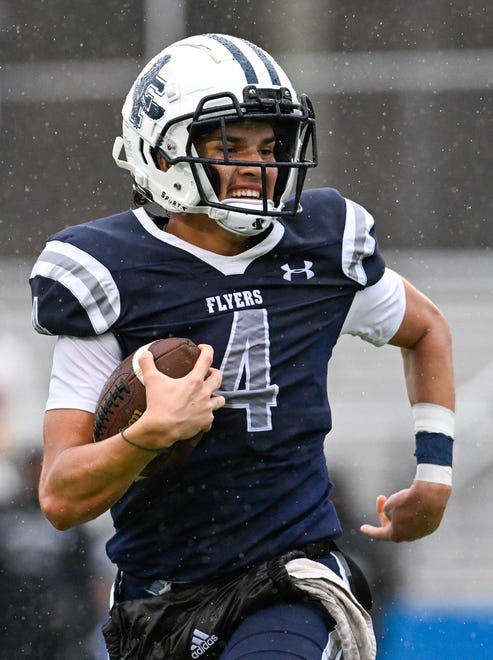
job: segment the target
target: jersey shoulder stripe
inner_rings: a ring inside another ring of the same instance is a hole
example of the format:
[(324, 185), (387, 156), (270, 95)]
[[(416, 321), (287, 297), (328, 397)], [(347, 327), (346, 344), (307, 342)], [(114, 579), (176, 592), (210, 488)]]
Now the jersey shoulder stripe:
[[(86, 312), (95, 334), (102, 334), (110, 328), (119, 316), (121, 308), (119, 291), (111, 273), (100, 261), (83, 250), (76, 246), (59, 240), (53, 240), (48, 242), (33, 268), (31, 275), (31, 281), (38, 277), (54, 281), (61, 285), (75, 297)], [(39, 304), (38, 297), (34, 295), (33, 316), (33, 324), (38, 331), (44, 333), (51, 333), (39, 318)]]
[(364, 208), (358, 204), (346, 198), (346, 216), (342, 244), (342, 268), (344, 273), (350, 278), (362, 286), (366, 286), (368, 281), (368, 277), (363, 264), (363, 260), (373, 255), (376, 248), (376, 241), (373, 234), (374, 226), (374, 220), (371, 214)]

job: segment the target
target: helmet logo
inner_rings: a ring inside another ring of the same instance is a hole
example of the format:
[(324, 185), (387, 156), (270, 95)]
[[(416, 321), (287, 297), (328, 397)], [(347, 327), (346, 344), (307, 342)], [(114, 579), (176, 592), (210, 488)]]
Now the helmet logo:
[(166, 81), (159, 76), (159, 72), (168, 62), (171, 59), (171, 55), (167, 54), (155, 62), (149, 70), (144, 73), (136, 83), (133, 94), (133, 102), (130, 117), (130, 121), (135, 128), (140, 128), (142, 123), (144, 113), (153, 120), (158, 120), (164, 115), (165, 109), (156, 101), (156, 96), (162, 97), (164, 93)]

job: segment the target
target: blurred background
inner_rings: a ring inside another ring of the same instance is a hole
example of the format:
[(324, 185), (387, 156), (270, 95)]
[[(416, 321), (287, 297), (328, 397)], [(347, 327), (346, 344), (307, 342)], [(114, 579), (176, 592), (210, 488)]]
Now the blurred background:
[(375, 215), (379, 240), (389, 263), (433, 299), (448, 316), (454, 335), (458, 396), (454, 494), (441, 527), (433, 536), (408, 545), (373, 544), (357, 531), (362, 521), (375, 521), (375, 497), (407, 486), (414, 473), (412, 424), (398, 352), (390, 346), (377, 350), (355, 339), (341, 339), (331, 364), (329, 386), (335, 424), (325, 446), (346, 528), (343, 540), (367, 570), (375, 590), (375, 619), (381, 658), (493, 658), (493, 453), (491, 442), (493, 423), (493, 288), (492, 153), (493, 18), (491, 0), (364, 1), (360, 0), (107, 0), (103, 3), (88, 0), (0, 0), (0, 365), (0, 579), (4, 617), (0, 625), (0, 658), (103, 659), (97, 627), (107, 611), (107, 592), (114, 573), (104, 560), (103, 541), (110, 527), (106, 517), (71, 534), (54, 532), (39, 514), (34, 494), (40, 456), (42, 419), (53, 341), (31, 331), (28, 279), (33, 263), (48, 236), (63, 227), (126, 209), (130, 202), (129, 180), (112, 162), (111, 147), (120, 129), (121, 102), (146, 60), (172, 41), (199, 32), (224, 32), (252, 40), (272, 53), (289, 74), (296, 88), (312, 97), (317, 115), (320, 166), (310, 174), (309, 186), (331, 185), (369, 209)]

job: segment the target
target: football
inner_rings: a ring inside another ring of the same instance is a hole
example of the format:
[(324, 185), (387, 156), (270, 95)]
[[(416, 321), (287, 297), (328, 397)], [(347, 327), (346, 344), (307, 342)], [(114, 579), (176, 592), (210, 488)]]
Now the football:
[[(194, 366), (200, 352), (197, 346), (189, 339), (173, 337), (154, 341), (141, 347), (122, 361), (112, 373), (103, 387), (96, 407), (93, 430), (93, 436), (95, 443), (104, 440), (118, 433), (138, 420), (146, 409), (146, 394), (138, 359), (144, 350), (148, 350), (153, 354), (156, 367), (163, 373), (172, 378), (179, 378), (188, 374)], [(203, 432), (191, 438), (175, 443), (169, 450), (156, 456), (145, 468), (140, 476), (147, 477), (174, 468), (183, 462), (200, 441)]]

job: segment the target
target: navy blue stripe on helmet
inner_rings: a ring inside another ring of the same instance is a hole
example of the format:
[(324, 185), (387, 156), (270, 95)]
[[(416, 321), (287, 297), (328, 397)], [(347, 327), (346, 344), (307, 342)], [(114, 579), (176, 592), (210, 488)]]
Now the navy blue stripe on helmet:
[(254, 44), (248, 41), (244, 40), (244, 41), (257, 55), (261, 60), (265, 66), (270, 76), (272, 84), (280, 86), (281, 82), (278, 75), (276, 70), (272, 62), (260, 48)]
[(245, 75), (247, 84), (258, 84), (258, 78), (252, 64), (241, 50), (232, 42), (221, 35), (215, 34), (207, 34), (208, 37), (218, 42), (227, 48), (234, 57), (237, 62), (239, 63), (243, 70)]

